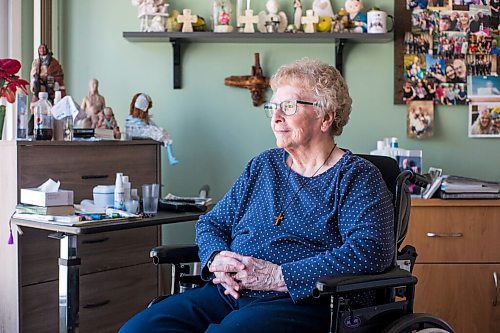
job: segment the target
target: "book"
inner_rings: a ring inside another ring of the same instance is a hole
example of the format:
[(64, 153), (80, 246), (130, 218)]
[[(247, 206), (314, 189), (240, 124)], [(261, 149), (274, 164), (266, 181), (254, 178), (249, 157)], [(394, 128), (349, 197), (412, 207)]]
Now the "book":
[(486, 181), (470, 178), (455, 176), (448, 176), (443, 179), (441, 186), (441, 191), (448, 193), (485, 193), (500, 194), (500, 183)]
[(51, 206), (39, 206), (27, 204), (19, 203), (21, 204), (16, 205), (16, 213), (34, 214), (45, 215), (75, 215), (75, 209), (73, 205)]
[(67, 215), (65, 216), (51, 215), (31, 214), (21, 213), (14, 213), (13, 218), (28, 220), (33, 221), (50, 223), (54, 224), (69, 225), (73, 225), (82, 221), (81, 217), (77, 215)]
[(442, 191), (438, 191), (438, 197), (442, 199), (500, 199), (500, 193), (476, 193), (472, 192), (456, 193), (447, 193)]

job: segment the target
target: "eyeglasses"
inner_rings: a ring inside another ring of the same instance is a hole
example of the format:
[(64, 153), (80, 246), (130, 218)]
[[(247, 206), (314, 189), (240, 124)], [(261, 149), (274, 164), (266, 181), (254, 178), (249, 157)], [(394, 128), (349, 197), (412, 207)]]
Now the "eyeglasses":
[(274, 113), (278, 108), (279, 107), (282, 112), (283, 112), (285, 116), (291, 116), (295, 114), (297, 110), (297, 104), (310, 105), (316, 106), (319, 104), (316, 102), (310, 102), (298, 100), (286, 100), (280, 103), (265, 103), (264, 106), (264, 110), (269, 118), (273, 118), (272, 117)]

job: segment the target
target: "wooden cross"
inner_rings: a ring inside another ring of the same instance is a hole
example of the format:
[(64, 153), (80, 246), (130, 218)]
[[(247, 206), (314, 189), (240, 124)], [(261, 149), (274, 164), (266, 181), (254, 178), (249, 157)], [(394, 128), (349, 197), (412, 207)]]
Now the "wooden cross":
[(306, 33), (315, 33), (314, 24), (319, 22), (319, 17), (314, 15), (314, 11), (312, 10), (307, 10), (306, 12), (306, 16), (301, 17), (301, 23), (306, 25), (305, 26), (304, 31)]
[(269, 78), (263, 76), (259, 58), (259, 52), (254, 54), (255, 63), (252, 67), (252, 75), (248, 76), (232, 76), (225, 78), (224, 83), (226, 86), (230, 86), (249, 89), (251, 91), (251, 95), (252, 101), (254, 106), (259, 106), (265, 102), (265, 92), (269, 86)]
[(240, 24), (244, 24), (244, 28), (243, 32), (248, 33), (253, 33), (255, 32), (254, 28), (254, 24), (258, 23), (259, 19), (258, 15), (253, 16), (253, 10), (249, 9), (245, 9), (245, 16), (240, 16), (239, 19)]
[(191, 9), (183, 9), (183, 14), (177, 16), (177, 20), (178, 22), (183, 24), (182, 28), (182, 32), (193, 32), (192, 23), (196, 23), (198, 19), (198, 15), (191, 15)]

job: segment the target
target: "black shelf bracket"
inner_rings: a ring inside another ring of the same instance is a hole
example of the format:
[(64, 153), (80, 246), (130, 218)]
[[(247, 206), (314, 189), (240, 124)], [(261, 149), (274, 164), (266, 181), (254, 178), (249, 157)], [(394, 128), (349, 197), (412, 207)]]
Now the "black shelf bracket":
[(335, 54), (335, 66), (342, 76), (343, 76), (343, 55), (344, 47), (346, 43), (346, 39), (336, 39)]
[(173, 88), (176, 89), (181, 89), (182, 85), (182, 76), (181, 53), (181, 41), (177, 39), (171, 39), (170, 41), (172, 45), (173, 49)]

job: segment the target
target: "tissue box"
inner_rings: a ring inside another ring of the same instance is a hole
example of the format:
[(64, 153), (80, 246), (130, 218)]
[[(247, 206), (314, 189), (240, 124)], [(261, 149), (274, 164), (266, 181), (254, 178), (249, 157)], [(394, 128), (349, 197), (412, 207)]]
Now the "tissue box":
[(69, 190), (58, 190), (58, 192), (43, 192), (36, 188), (30, 188), (26, 189), (21, 189), (20, 199), (21, 203), (34, 205), (39, 206), (50, 206), (73, 205), (74, 203), (74, 196), (73, 191)]

